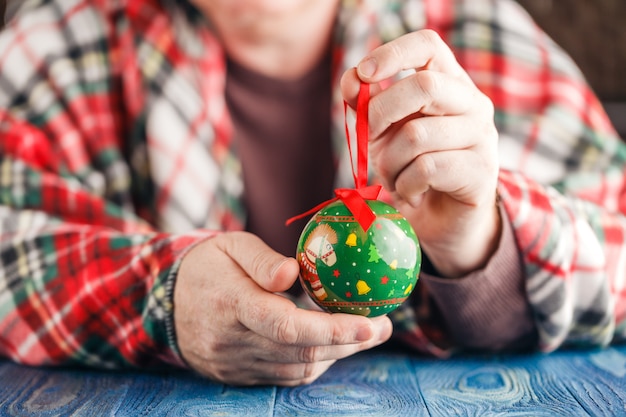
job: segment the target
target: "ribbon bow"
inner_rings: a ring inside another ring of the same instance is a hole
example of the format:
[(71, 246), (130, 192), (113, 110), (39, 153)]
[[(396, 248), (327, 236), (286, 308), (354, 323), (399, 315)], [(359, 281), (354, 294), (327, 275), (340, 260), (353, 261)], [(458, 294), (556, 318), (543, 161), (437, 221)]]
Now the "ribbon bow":
[[(378, 198), (382, 189), (381, 185), (367, 186), (368, 176), (368, 115), (369, 91), (369, 84), (361, 83), (357, 100), (356, 119), (357, 171), (352, 157), (352, 149), (347, 121), (345, 123), (346, 135), (350, 157), (352, 172), (355, 183), (355, 189), (343, 188), (335, 189), (335, 198), (326, 201), (309, 210), (286, 221), (286, 225), (312, 214), (329, 204), (338, 200), (343, 202), (363, 229), (366, 232), (376, 219), (376, 215), (367, 204), (365, 200), (374, 200)], [(344, 100), (344, 115), (347, 116), (347, 104)]]

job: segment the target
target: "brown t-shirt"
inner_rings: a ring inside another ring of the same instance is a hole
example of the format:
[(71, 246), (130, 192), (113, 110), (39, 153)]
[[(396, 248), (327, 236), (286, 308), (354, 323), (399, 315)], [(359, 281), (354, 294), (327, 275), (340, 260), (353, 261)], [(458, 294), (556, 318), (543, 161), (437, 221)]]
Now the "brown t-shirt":
[(301, 78), (293, 81), (276, 80), (250, 71), (232, 62), (228, 62), (228, 75), (226, 89), (226, 98), (236, 131), (235, 137), (238, 154), (242, 163), (246, 206), (248, 214), (246, 229), (262, 238), (268, 245), (287, 256), (295, 256), (297, 240), (308, 219), (303, 219), (285, 227), (285, 222), (288, 218), (300, 214), (333, 197), (333, 185), (335, 174), (330, 136), (331, 122), (330, 114), (331, 92), (330, 58), (326, 57), (313, 71)]
[[(265, 77), (229, 61), (226, 96), (236, 133), (237, 151), (242, 162), (246, 204), (248, 215), (247, 230), (257, 235), (276, 250), (288, 256), (294, 256), (298, 237), (307, 219), (302, 220), (287, 227), (284, 223), (287, 218), (303, 212), (332, 197), (335, 172), (330, 137), (330, 121), (331, 84), (330, 61), (327, 57), (310, 73), (295, 81), (284, 81)], [(506, 214), (502, 211), (503, 231), (498, 250), (484, 269), (459, 279), (440, 278), (422, 271), (418, 283), (425, 286), (429, 295), (434, 301), (449, 335), (460, 346), (483, 349), (519, 348), (531, 345), (537, 340), (531, 310), (527, 301), (522, 264)]]

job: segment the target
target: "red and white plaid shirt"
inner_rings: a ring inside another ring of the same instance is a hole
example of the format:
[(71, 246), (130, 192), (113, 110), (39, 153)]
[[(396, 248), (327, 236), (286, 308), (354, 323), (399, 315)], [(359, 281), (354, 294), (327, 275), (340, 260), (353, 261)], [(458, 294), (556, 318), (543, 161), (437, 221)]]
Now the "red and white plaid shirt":
[[(189, 246), (220, 231), (242, 229), (245, 221), (241, 167), (232, 144), (232, 127), (224, 98), (225, 68), (223, 49), (207, 27), (191, 20), (182, 10), (167, 10), (156, 0), (45, 0), (27, 2), (0, 36), (0, 355), (29, 364), (80, 364), (100, 367), (182, 365), (173, 327), (173, 287), (179, 262)], [(626, 151), (594, 95), (570, 59), (528, 17), (515, 2), (508, 0), (406, 0), (402, 1), (344, 2), (339, 16), (335, 47), (336, 75), (355, 64), (372, 48), (403, 33), (427, 27), (438, 30), (476, 83), (495, 103), (501, 150), (500, 195), (523, 259), (528, 298), (534, 313), (542, 350), (549, 351), (565, 344), (605, 345), (626, 335), (626, 194), (624, 178)], [(418, 348), (443, 353), (425, 338), (414, 314), (400, 309), (398, 330)], [(343, 103), (335, 76), (333, 111), (335, 149), (344, 148)], [(340, 162), (338, 185), (351, 186), (349, 162), (346, 153), (336, 156)]]

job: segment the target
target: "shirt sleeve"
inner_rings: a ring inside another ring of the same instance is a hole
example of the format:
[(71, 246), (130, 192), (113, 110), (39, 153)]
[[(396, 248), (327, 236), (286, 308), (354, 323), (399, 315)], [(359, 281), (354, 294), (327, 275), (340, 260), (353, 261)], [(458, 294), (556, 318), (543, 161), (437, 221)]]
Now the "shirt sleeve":
[(493, 350), (518, 350), (532, 347), (536, 340), (536, 331), (531, 308), (526, 297), (525, 283), (521, 255), (516, 245), (511, 226), (504, 211), (500, 208), (503, 227), (498, 249), (484, 268), (462, 278), (456, 279), (442, 278), (426, 273), (420, 274), (420, 279), (437, 306), (442, 317), (446, 332), (455, 345), (468, 349)]
[[(599, 347), (624, 339), (626, 310), (625, 274), (626, 248), (625, 185), (626, 147), (615, 131), (600, 102), (571, 58), (542, 31), (516, 3), (503, 0), (495, 13), (493, 61), (491, 82), (480, 78), (480, 69), (469, 60), (466, 64), (481, 89), (491, 95), (496, 107), (496, 121), (501, 139), (501, 170), (498, 189), (506, 216), (510, 221), (522, 261), (527, 296), (538, 333), (538, 349), (548, 352), (566, 346)], [(470, 39), (473, 51), (468, 52), (468, 57), (478, 53), (477, 43)], [(515, 14), (519, 16), (514, 25), (509, 17)]]
[(104, 51), (111, 44), (105, 36), (108, 26), (88, 2), (50, 2), (17, 16), (0, 35), (0, 223), (0, 355), (19, 362), (35, 365), (78, 364), (106, 368), (184, 365), (177, 348), (173, 320), (173, 291), (177, 270), (184, 255), (195, 243), (212, 236), (213, 232), (200, 230), (180, 235), (159, 232), (134, 211), (131, 171), (122, 146), (123, 138), (130, 136), (124, 117), (124, 101), (118, 89), (120, 81), (110, 70), (110, 60), (116, 58)]
[(73, 179), (42, 169), (35, 160), (11, 148), (13, 136), (22, 143), (44, 139), (37, 129), (9, 122), (0, 111), (0, 125), (3, 131), (0, 147), (0, 286), (0, 354), (19, 362), (36, 365), (79, 364), (109, 368), (124, 366), (153, 366), (165, 364), (183, 365), (177, 350), (172, 317), (173, 312), (172, 295), (177, 268), (185, 252), (197, 242), (211, 236), (211, 232), (177, 235), (159, 233), (137, 218), (83, 187)]
[[(455, 19), (440, 22), (445, 37), (453, 46), (459, 60), (481, 90), (491, 98), (495, 106), (495, 120), (500, 136), (500, 154), (501, 170), (498, 187), (503, 209), (510, 222), (522, 263), (526, 295), (538, 336), (537, 348), (546, 352), (565, 346), (605, 346), (614, 341), (623, 340), (626, 333), (626, 216), (624, 170), (626, 162), (626, 147), (616, 133), (599, 101), (572, 59), (542, 31), (519, 5), (512, 1), (503, 0), (488, 8), (473, 7), (474, 2), (460, 2)], [(490, 41), (484, 42), (486, 32)]]

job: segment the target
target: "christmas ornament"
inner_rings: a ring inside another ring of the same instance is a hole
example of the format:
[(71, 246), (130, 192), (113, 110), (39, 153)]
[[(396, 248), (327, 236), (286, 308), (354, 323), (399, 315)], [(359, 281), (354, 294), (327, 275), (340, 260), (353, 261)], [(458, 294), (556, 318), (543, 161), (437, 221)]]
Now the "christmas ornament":
[[(358, 98), (356, 116), (357, 150), (357, 174), (352, 168), (356, 189), (335, 189), (336, 197), (300, 215), (287, 220), (287, 224), (314, 213), (301, 234), (296, 251), (296, 257), (300, 265), (300, 281), (304, 289), (318, 305), (327, 311), (356, 314), (372, 317), (389, 313), (402, 304), (409, 296), (415, 287), (421, 264), (421, 253), (418, 240), (409, 222), (394, 208), (378, 199), (381, 189), (380, 185), (367, 186), (367, 110), (369, 98), (369, 84), (362, 83)], [(349, 149), (352, 154), (349, 136), (346, 128)]]
[(328, 311), (360, 314), (372, 317), (391, 312), (405, 300), (415, 287), (421, 260), (418, 241), (410, 224), (396, 209), (380, 201), (367, 199), (366, 203), (375, 215), (374, 221), (367, 230), (362, 227), (344, 203), (339, 200), (328, 205), (317, 212), (305, 227), (299, 241), (296, 256), (301, 268), (300, 279), (305, 290), (317, 304)]

